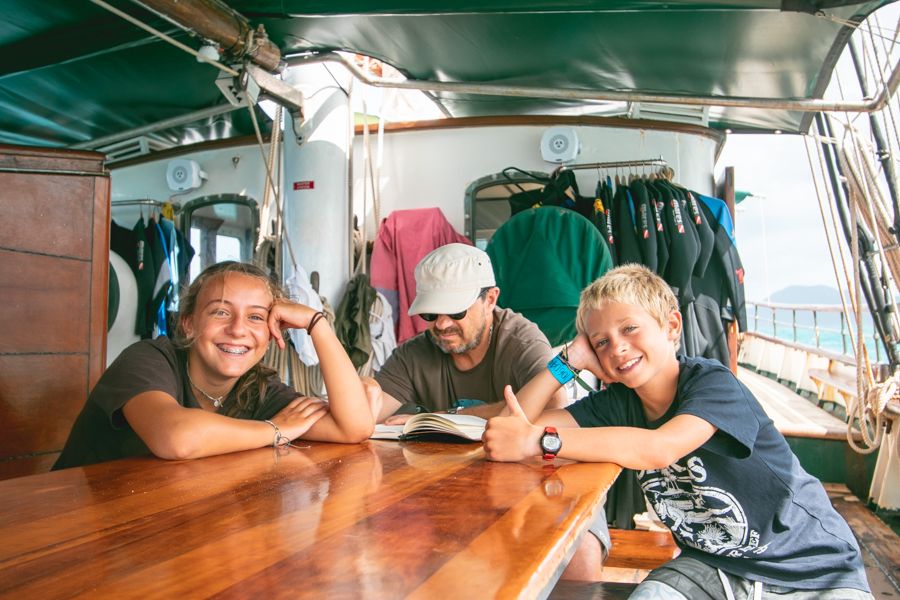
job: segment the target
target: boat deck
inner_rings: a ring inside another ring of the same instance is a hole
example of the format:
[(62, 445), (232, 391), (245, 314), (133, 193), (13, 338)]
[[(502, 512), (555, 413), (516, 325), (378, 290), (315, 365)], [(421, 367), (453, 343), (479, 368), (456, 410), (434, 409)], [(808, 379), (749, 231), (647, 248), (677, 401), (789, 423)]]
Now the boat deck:
[(825, 488), (834, 507), (847, 521), (859, 542), (868, 579), (873, 595), (877, 599), (895, 599), (900, 597), (900, 537), (868, 509), (866, 505), (853, 495), (847, 487), (839, 484), (825, 484)]
[(777, 429), (787, 437), (793, 437), (838, 440), (846, 440), (847, 426), (845, 422), (774, 380), (744, 367), (738, 366), (738, 379), (747, 386), (763, 407), (767, 414), (774, 422)]

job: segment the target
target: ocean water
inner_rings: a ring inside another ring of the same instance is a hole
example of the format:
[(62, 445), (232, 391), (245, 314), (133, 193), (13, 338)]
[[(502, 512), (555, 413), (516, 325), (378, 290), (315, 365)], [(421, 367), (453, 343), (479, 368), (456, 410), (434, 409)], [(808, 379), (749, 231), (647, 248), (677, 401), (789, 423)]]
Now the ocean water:
[[(748, 323), (750, 330), (784, 340), (849, 356), (854, 356), (853, 339), (850, 331), (856, 332), (855, 322), (850, 327), (838, 312), (817, 312), (814, 317), (812, 311), (804, 310), (793, 311), (784, 309), (776, 309), (773, 321), (772, 309), (761, 307), (754, 313), (752, 304), (748, 309)], [(863, 315), (863, 328), (865, 335), (865, 344), (871, 360), (879, 363), (885, 359), (885, 352), (880, 340), (876, 339), (872, 320), (869, 315)]]

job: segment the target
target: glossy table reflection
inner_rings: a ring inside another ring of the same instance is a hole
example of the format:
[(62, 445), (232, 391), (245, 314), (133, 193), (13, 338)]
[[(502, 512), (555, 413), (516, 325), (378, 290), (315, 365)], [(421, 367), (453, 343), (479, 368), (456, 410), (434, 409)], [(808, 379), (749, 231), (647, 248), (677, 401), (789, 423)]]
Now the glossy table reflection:
[(547, 596), (620, 469), (614, 465), (532, 461), (514, 464), (488, 463), (479, 444), (369, 442), (360, 445), (310, 444), (297, 449), (264, 449), (192, 461), (169, 462), (151, 458), (131, 459), (0, 482), (0, 596), (20, 598), (100, 597), (361, 598), (534, 598)]

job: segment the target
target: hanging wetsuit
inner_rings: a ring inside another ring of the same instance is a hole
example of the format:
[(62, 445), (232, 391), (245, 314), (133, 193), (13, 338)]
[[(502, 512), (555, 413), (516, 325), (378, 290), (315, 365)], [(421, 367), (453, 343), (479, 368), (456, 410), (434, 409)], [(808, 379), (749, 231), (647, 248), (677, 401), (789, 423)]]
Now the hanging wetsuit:
[(659, 194), (656, 189), (645, 181), (645, 187), (647, 191), (649, 203), (652, 209), (653, 222), (657, 239), (657, 274), (661, 275), (664, 274), (668, 264), (669, 256), (669, 241), (668, 236), (665, 230), (663, 214), (664, 204)]
[(644, 181), (637, 179), (628, 186), (634, 201), (635, 215), (635, 222), (637, 233), (637, 237), (642, 257), (642, 263), (654, 272), (658, 272), (657, 232), (654, 217), (655, 208), (651, 205), (651, 201)]
[(634, 223), (631, 197), (625, 185), (619, 185), (616, 190), (613, 200), (613, 207), (612, 220), (618, 264), (637, 263), (641, 265), (643, 258)]
[(715, 244), (713, 263), (717, 262), (721, 270), (709, 277), (709, 283), (704, 276), (704, 290), (711, 294), (715, 292), (715, 296), (722, 309), (723, 318), (727, 321), (736, 320), (741, 331), (747, 331), (747, 322), (744, 287), (744, 269), (739, 254), (728, 226), (722, 222), (732, 223), (726, 207), (724, 214), (728, 216), (720, 221), (716, 220), (716, 202), (724, 206), (724, 202), (718, 199), (697, 195), (700, 200), (699, 205), (713, 227)]
[(684, 306), (693, 299), (691, 287), (691, 278), (694, 267), (700, 252), (699, 243), (695, 233), (685, 225), (682, 207), (680, 202), (668, 187), (660, 185), (656, 182), (655, 188), (664, 202), (663, 218), (665, 230), (668, 234), (669, 242), (669, 258), (664, 276), (665, 280), (669, 283), (678, 298), (680, 306)]
[(604, 244), (612, 260), (614, 261), (614, 249), (611, 245), (607, 224), (607, 206), (608, 208), (607, 193), (603, 180), (598, 180), (597, 186), (595, 192), (595, 199), (593, 205), (593, 212), (590, 219), (600, 233)]
[(702, 212), (696, 198), (691, 192), (682, 189), (681, 191), (686, 200), (685, 206), (687, 214), (693, 223), (699, 238), (700, 248), (700, 254), (694, 270), (693, 275), (697, 277), (703, 277), (715, 248), (714, 234), (708, 219)]
[(611, 178), (607, 177), (605, 182), (601, 191), (605, 207), (605, 225), (602, 230), (605, 231), (605, 235), (610, 255), (614, 265), (619, 265), (616, 248), (613, 221), (613, 200), (614, 196)]

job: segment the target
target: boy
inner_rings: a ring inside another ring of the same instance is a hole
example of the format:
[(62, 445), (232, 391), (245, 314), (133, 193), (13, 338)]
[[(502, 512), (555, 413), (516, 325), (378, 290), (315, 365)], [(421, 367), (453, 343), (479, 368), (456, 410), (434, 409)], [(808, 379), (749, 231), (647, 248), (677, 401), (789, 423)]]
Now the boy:
[[(666, 282), (640, 265), (625, 265), (612, 270), (583, 291), (577, 315), (578, 338), (515, 396), (508, 387), (505, 393), (510, 416), (491, 418), (484, 436), (485, 451), (491, 460), (516, 461), (542, 453), (547, 460), (557, 456), (583, 461), (614, 462), (637, 471), (643, 492), (682, 550), (680, 556), (652, 572), (630, 598), (712, 599), (729, 598), (871, 599), (859, 549), (850, 528), (832, 507), (820, 482), (806, 473), (751, 393), (720, 363), (707, 359), (676, 356), (682, 325), (676, 298)], [(553, 391), (586, 368), (607, 384), (607, 388), (563, 410), (541, 411)]]

